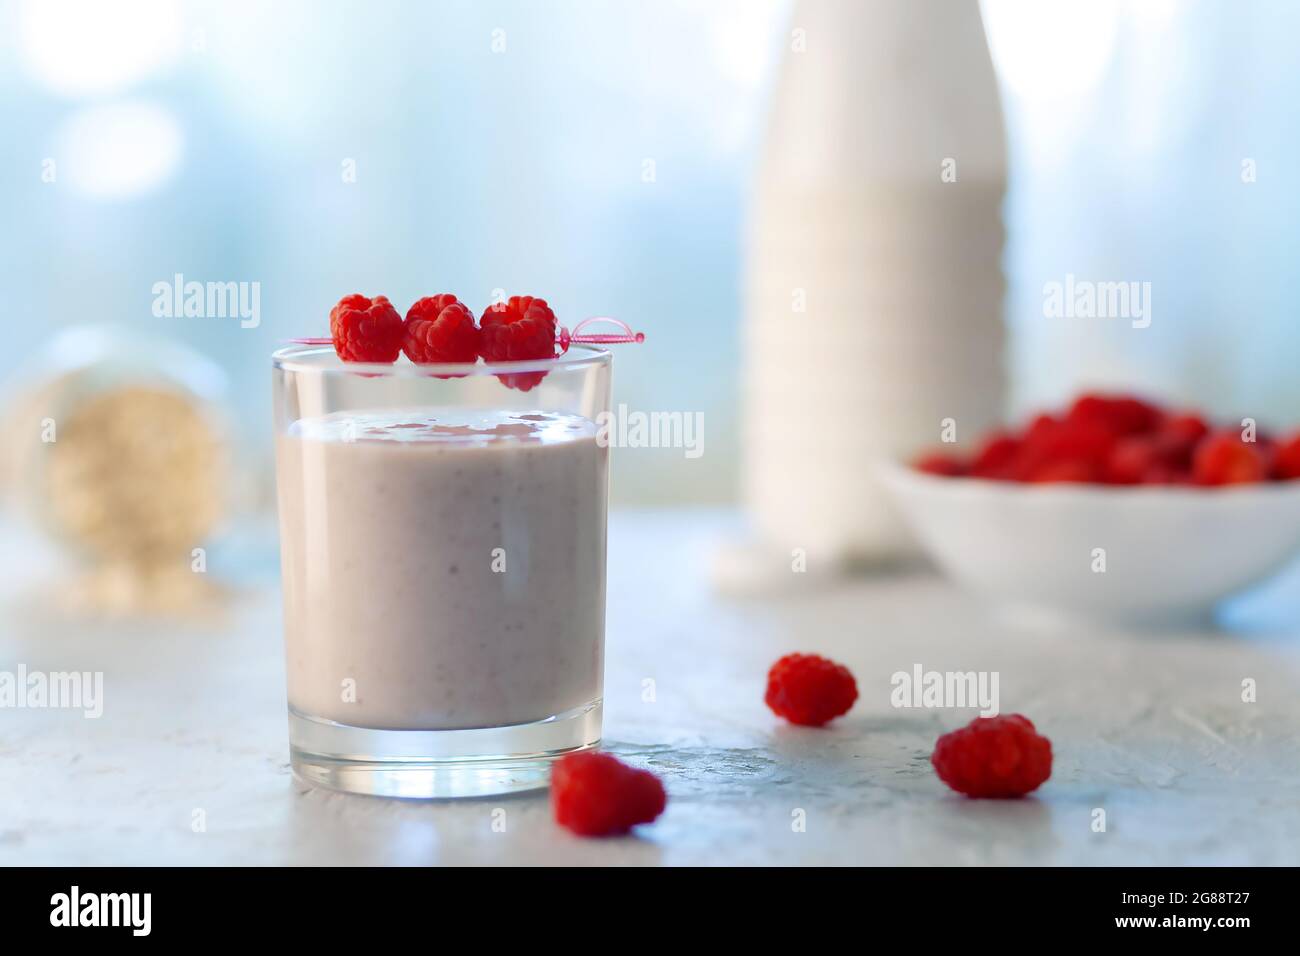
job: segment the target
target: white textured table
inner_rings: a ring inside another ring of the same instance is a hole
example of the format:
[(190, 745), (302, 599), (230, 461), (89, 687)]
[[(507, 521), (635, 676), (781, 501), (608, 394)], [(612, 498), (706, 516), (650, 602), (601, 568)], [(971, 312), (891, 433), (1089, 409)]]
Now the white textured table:
[[(11, 534), (0, 562), (6, 593), (0, 616), (0, 668), (105, 670), (105, 714), (96, 721), (62, 710), (0, 710), (0, 863), (109, 864), (425, 864), (818, 864), (1175, 864), (1300, 863), (1300, 608), (1266, 600), (1237, 614), (1242, 632), (1152, 638), (1082, 630), (1045, 633), (1000, 626), (976, 603), (929, 575), (886, 577), (764, 600), (724, 601), (711, 596), (708, 570), (713, 544), (732, 522), (716, 512), (615, 514), (610, 539), (606, 739), (609, 748), (662, 774), (670, 794), (668, 812), (639, 837), (591, 841), (570, 836), (552, 824), (545, 793), (463, 803), (414, 804), (309, 791), (292, 781), (287, 764), (278, 601), (268, 550), (225, 622), (196, 627), (53, 623), (21, 596), (42, 563)], [(973, 712), (892, 709), (890, 675), (918, 663), (935, 670), (998, 670), (1003, 711), (1024, 711), (1052, 739), (1057, 755), (1053, 777), (1036, 798), (1009, 802), (968, 801), (945, 790), (927, 763), (935, 737)], [(776, 656), (792, 649), (818, 650), (850, 665), (863, 693), (852, 714), (823, 731), (783, 726), (761, 703), (765, 670)], [(1258, 681), (1258, 702), (1242, 703), (1241, 680)], [(1092, 832), (1092, 810), (1106, 809), (1107, 832)], [(655, 680), (655, 701), (642, 700), (645, 678)], [(497, 807), (505, 808), (505, 833), (492, 828)], [(804, 833), (791, 827), (798, 808), (807, 815)]]

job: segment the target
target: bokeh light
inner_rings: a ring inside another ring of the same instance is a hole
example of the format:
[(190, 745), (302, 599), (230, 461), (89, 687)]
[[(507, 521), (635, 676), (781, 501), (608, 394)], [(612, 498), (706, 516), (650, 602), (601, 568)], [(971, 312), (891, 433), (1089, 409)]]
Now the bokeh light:
[(22, 7), (19, 21), (20, 49), (26, 70), (43, 88), (57, 95), (70, 98), (115, 94), (177, 61), (183, 46), (182, 18), (176, 0), (130, 0), (108, 3), (97, 0), (27, 0)]
[(169, 112), (155, 105), (142, 102), (127, 102), (85, 108), (72, 115), (62, 128), (59, 138), (59, 159), (68, 183), (82, 195), (98, 200), (122, 200), (136, 197), (162, 185), (174, 174), (183, 152), (183, 136), (178, 124)]

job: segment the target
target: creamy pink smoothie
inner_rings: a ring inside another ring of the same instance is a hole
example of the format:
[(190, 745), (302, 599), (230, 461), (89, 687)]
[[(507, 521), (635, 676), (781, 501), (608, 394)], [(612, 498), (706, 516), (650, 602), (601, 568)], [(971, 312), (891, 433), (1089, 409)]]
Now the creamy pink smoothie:
[(537, 721), (591, 704), (602, 696), (607, 455), (593, 422), (578, 416), (538, 412), (414, 409), (334, 415), (297, 421), (276, 440), (289, 705), (301, 714), (364, 728), (433, 730), (495, 727)]

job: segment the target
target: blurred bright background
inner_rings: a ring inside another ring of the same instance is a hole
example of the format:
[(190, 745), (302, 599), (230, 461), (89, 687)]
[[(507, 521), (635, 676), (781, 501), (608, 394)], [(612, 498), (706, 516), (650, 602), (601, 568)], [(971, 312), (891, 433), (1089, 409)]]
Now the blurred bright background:
[[(0, 278), (6, 290), (0, 381), (65, 326), (115, 322), (187, 343), (225, 368), (247, 453), (269, 476), (269, 354), (285, 337), (322, 333), (330, 305), (346, 292), (386, 293), (402, 308), (421, 295), (451, 290), (480, 309), (496, 289), (547, 296), (568, 325), (590, 314), (613, 314), (648, 334), (647, 344), (619, 351), (615, 398), (635, 409), (703, 411), (708, 455), (692, 461), (670, 448), (615, 458), (614, 503), (725, 502), (735, 497), (738, 363), (746, 204), (791, 7), (780, 0), (614, 3), (597, 0), (395, 2), (6, 0), (0, 7), (0, 210)], [(984, 13), (1004, 99), (1010, 150), (1006, 314), (1011, 333), (1011, 413), (1064, 400), (1081, 385), (1116, 384), (1278, 423), (1295, 421), (1300, 405), (1292, 256), (1300, 235), (1300, 200), (1291, 165), (1300, 148), (1300, 126), (1287, 122), (1300, 81), (1300, 6), (1289, 2), (987, 0)], [(1152, 328), (1077, 326), (1042, 319), (1042, 283), (1068, 274), (1149, 279), (1155, 287)], [(235, 319), (155, 318), (152, 287), (179, 272), (189, 280), (261, 283), (261, 326), (245, 330)], [(1242, 182), (1243, 160), (1255, 163), (1257, 181)]]

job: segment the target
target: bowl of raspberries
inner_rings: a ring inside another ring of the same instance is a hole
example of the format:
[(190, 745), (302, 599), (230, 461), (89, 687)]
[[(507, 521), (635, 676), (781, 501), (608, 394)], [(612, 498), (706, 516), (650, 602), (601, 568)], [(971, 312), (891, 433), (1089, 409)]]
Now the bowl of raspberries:
[(1039, 414), (1023, 425), (986, 434), (969, 451), (931, 450), (907, 463), (885, 465), (881, 477), (902, 515), (933, 560), (954, 579), (1004, 606), (1093, 618), (1152, 623), (1207, 619), (1218, 601), (1271, 577), (1300, 552), (1300, 429), (1275, 434), (1249, 418), (1221, 422), (1134, 396), (1088, 393), (1061, 411)]

